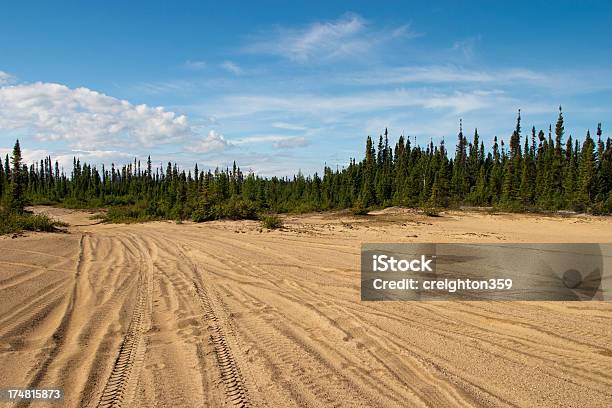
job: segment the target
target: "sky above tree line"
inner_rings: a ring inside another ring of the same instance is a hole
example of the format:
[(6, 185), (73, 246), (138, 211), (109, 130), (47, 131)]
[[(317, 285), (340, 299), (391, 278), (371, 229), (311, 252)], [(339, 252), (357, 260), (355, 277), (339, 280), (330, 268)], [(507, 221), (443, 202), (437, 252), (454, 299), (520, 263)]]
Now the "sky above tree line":
[(21, 140), (26, 162), (49, 154), (70, 169), (73, 155), (93, 164), (127, 163), (135, 156), (145, 159), (149, 153), (155, 163), (171, 161), (189, 169), (198, 161), (200, 168), (224, 167), (234, 160), (244, 169), (268, 176), (320, 172), (323, 164), (344, 166), (351, 157), (362, 157), (366, 135), (377, 137), (387, 127), (393, 142), (400, 134), (416, 138), (419, 144), (443, 140), (452, 151), (461, 117), (466, 135), (476, 128), (487, 146), (495, 135), (507, 141), (514, 128), (517, 110), (521, 108), (523, 129), (546, 128), (556, 120), (559, 104), (564, 107), (567, 135), (581, 138), (601, 122), (606, 136), (612, 113), (612, 4), (604, 1), (568, 2), (429, 2), (414, 5), (407, 2), (309, 2), (302, 4), (263, 1), (253, 2), (35, 2), (23, 1), (4, 5), (0, 21), (0, 150), (3, 155), (10, 151), (16, 137)]

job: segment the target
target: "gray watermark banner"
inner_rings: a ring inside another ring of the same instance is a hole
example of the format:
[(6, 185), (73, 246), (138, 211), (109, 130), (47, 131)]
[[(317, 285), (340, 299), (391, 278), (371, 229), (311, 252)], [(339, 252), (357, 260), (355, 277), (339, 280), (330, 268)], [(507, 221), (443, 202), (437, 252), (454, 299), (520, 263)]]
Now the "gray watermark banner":
[(361, 301), (408, 300), (490, 300), (565, 301), (612, 300), (612, 244), (587, 243), (583, 244), (465, 244), (445, 243), (441, 244), (385, 243), (363, 243), (361, 251)]

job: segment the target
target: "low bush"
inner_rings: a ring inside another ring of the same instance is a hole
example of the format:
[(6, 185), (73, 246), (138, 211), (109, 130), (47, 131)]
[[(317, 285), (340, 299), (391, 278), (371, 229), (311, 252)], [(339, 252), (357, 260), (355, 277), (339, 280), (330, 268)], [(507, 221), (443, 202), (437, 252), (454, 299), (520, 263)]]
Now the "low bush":
[(243, 219), (258, 220), (258, 207), (251, 201), (240, 198), (234, 198), (224, 203), (212, 203), (205, 199), (201, 200), (191, 214), (191, 219), (196, 222), (201, 222), (220, 219), (231, 219), (236, 220)]
[(104, 222), (111, 223), (135, 223), (159, 220), (160, 217), (150, 214), (147, 210), (147, 208), (143, 208), (135, 205), (133, 206), (128, 206), (110, 207), (106, 213), (101, 215), (100, 217)]
[(282, 228), (283, 224), (282, 219), (276, 215), (265, 215), (261, 217), (261, 222), (263, 227), (269, 229), (277, 229)]
[(297, 203), (292, 206), (293, 207), (290, 212), (297, 214), (302, 214), (314, 212), (322, 210), (319, 207), (313, 204), (303, 202), (305, 203)]
[(369, 213), (369, 209), (362, 204), (361, 202), (357, 202), (351, 209), (351, 213), (354, 215), (366, 215)]
[(67, 224), (54, 220), (43, 214), (34, 214), (26, 212), (22, 213), (17, 213), (2, 211), (0, 214), (0, 235), (16, 233), (23, 231), (30, 231), (53, 232), (58, 230), (58, 227), (62, 227), (67, 226)]
[(424, 207), (423, 210), (423, 212), (426, 216), (431, 217), (439, 217), (440, 215), (440, 209), (435, 207)]
[(239, 198), (234, 199), (230, 199), (227, 203), (220, 205), (219, 218), (227, 218), (235, 220), (242, 219), (258, 220), (258, 211), (257, 207), (253, 202)]
[(590, 209), (592, 214), (597, 215), (607, 215), (612, 214), (612, 192), (610, 192), (606, 201), (601, 201), (594, 204), (592, 206)]

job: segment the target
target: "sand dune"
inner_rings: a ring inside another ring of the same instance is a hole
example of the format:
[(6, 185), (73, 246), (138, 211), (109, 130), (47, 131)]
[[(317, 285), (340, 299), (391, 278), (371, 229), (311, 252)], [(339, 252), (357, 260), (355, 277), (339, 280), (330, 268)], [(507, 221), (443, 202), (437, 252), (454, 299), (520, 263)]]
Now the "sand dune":
[(0, 237), (0, 387), (64, 387), (65, 406), (74, 407), (314, 406), (439, 407), (487, 406), (496, 407), (612, 407), (612, 302), (359, 302), (359, 252), (361, 242), (612, 242), (612, 218), (567, 218), (451, 212), (440, 218), (428, 218), (407, 210), (385, 211), (369, 217), (329, 214), (288, 217), (282, 230), (267, 232), (251, 221), (224, 221), (201, 224), (162, 222), (128, 225), (102, 225), (90, 220), (86, 212), (39, 208), (72, 224), (67, 234), (30, 234), (14, 239)]

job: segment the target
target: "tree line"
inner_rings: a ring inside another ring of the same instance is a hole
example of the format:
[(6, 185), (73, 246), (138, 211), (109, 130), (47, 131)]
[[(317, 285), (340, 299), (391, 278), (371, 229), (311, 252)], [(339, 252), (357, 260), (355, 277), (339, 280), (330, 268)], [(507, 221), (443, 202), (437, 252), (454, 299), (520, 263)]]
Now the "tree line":
[(252, 173), (246, 174), (235, 164), (231, 168), (202, 171), (196, 167), (186, 170), (168, 162), (165, 168), (153, 168), (150, 156), (144, 165), (137, 159), (121, 167), (98, 168), (74, 158), (72, 171), (67, 175), (50, 156), (28, 166), (22, 163), (20, 147), (17, 140), (10, 162), (8, 155), (0, 169), (0, 192), (4, 209), (20, 212), (26, 204), (57, 204), (69, 207), (110, 207), (109, 213), (119, 218), (140, 219), (192, 219), (200, 221), (222, 218), (255, 218), (259, 212), (301, 212), (351, 208), (360, 213), (370, 208), (396, 205), (413, 207), (440, 208), (464, 206), (489, 206), (512, 211), (542, 210), (547, 211), (570, 210), (602, 214), (612, 212), (612, 140), (603, 138), (601, 124), (597, 126), (595, 140), (588, 131), (582, 141), (565, 136), (563, 112), (560, 107), (556, 127), (537, 131), (534, 127), (524, 136), (519, 109), (515, 127), (507, 143), (495, 137), (492, 146), (487, 150), (476, 128), (469, 140), (460, 124), (454, 154), (447, 151), (444, 141), (436, 145), (431, 142), (423, 147), (401, 135), (393, 147), (389, 142), (387, 129), (379, 136), (377, 146), (371, 137), (367, 136), (364, 159), (350, 159), (348, 166), (335, 170), (326, 165), (321, 175), (304, 176), (301, 172), (291, 177), (262, 177)]

